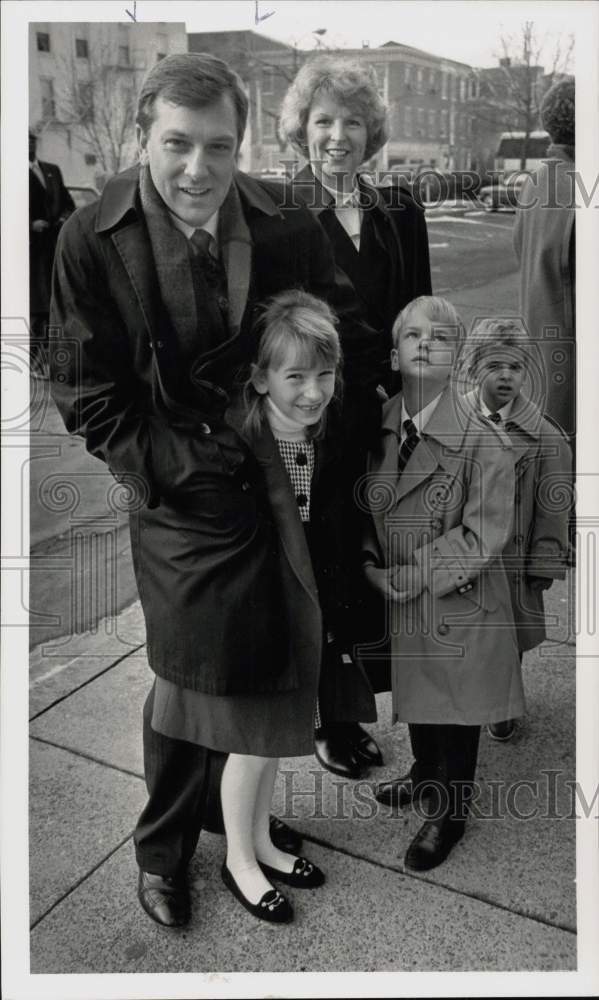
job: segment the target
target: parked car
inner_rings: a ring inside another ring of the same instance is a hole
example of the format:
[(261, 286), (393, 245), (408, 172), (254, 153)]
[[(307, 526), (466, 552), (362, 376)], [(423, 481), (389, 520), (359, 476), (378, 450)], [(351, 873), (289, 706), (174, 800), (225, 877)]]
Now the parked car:
[(96, 188), (91, 185), (68, 185), (68, 190), (72, 197), (76, 207), (79, 208), (92, 203), (99, 198), (99, 193)]
[(515, 211), (520, 203), (519, 197), (523, 187), (529, 176), (535, 176), (531, 171), (518, 171), (501, 178), (494, 178), (492, 183), (481, 187), (478, 192), (478, 199), (485, 211), (489, 212), (502, 211)]

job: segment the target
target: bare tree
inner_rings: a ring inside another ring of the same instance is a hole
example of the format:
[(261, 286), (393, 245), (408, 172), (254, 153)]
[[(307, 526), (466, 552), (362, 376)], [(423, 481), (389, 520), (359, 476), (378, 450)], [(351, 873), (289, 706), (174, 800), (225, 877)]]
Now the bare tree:
[(83, 73), (74, 58), (61, 60), (57, 92), (58, 117), (62, 125), (71, 130), (72, 140), (84, 152), (93, 154), (104, 173), (110, 175), (132, 164), (135, 158), (134, 127), (138, 88), (142, 71), (127, 63), (120, 63), (112, 48), (107, 45), (93, 50)]
[[(499, 66), (489, 69), (478, 70), (478, 95), (473, 102), (472, 114), (475, 120), (488, 127), (494, 127), (499, 131), (524, 131), (521, 155), (521, 169), (525, 169), (531, 133), (540, 127), (540, 105), (544, 94), (553, 83), (570, 70), (574, 46), (574, 35), (568, 36), (565, 41), (558, 41), (547, 58), (546, 38), (539, 39), (533, 21), (525, 21), (519, 36), (511, 35), (500, 36)], [(544, 71), (543, 60), (548, 58), (550, 66), (549, 73)]]

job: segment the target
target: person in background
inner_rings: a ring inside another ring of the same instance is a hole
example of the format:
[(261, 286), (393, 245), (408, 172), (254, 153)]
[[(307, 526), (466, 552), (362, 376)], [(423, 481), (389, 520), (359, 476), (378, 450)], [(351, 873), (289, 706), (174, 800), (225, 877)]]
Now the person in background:
[[(249, 103), (240, 78), (222, 60), (205, 53), (184, 53), (165, 57), (150, 70), (141, 87), (136, 117), (140, 164), (109, 179), (99, 201), (76, 211), (60, 232), (53, 280), (51, 361), (53, 397), (69, 432), (84, 435), (89, 453), (103, 460), (128, 492), (133, 560), (146, 625), (148, 662), (156, 677), (143, 711), (144, 771), (149, 798), (134, 832), (140, 905), (153, 920), (170, 927), (188, 923), (191, 909), (188, 869), (202, 829), (219, 823), (209, 815), (209, 790), (219, 783), (225, 757), (199, 743), (161, 734), (153, 726), (155, 697), (168, 685), (213, 696), (275, 691), (296, 683), (286, 664), (288, 639), (279, 564), (268, 501), (262, 496), (260, 472), (247, 445), (225, 419), (236, 374), (255, 352), (255, 315), (266, 299), (292, 285), (333, 302), (343, 330), (354, 330), (353, 294), (349, 283), (338, 287), (333, 256), (326, 236), (309, 211), (294, 202), (291, 191), (254, 180), (236, 169)], [(295, 853), (301, 842), (299, 835), (276, 818), (270, 822), (271, 837), (281, 849)], [(252, 663), (280, 665), (284, 674), (248, 672), (249, 650)]]
[(368, 582), (386, 598), (392, 651), (392, 719), (408, 723), (414, 761), (409, 774), (378, 784), (377, 801), (396, 807), (416, 802), (426, 818), (406, 851), (405, 866), (417, 870), (429, 870), (442, 863), (463, 835), (473, 789), (481, 725), (515, 716), (523, 710), (522, 680), (508, 585), (501, 558), (511, 527), (514, 487), (513, 458), (509, 438), (458, 395), (453, 377), (464, 330), (454, 307), (443, 298), (419, 297), (402, 310), (394, 326), (392, 361), (402, 376), (402, 391), (385, 403), (380, 447), (371, 453), (363, 498), (371, 520), (363, 545), (364, 569)]
[[(387, 110), (380, 96), (374, 71), (364, 63), (328, 55), (309, 60), (299, 71), (282, 102), (279, 132), (309, 163), (293, 177), (294, 190), (305, 200), (332, 242), (336, 263), (353, 285), (372, 336), (358, 342), (342, 338), (344, 358), (344, 430), (346, 510), (345, 527), (348, 554), (353, 561), (355, 644), (382, 639), (384, 612), (379, 596), (364, 589), (360, 565), (359, 541), (361, 525), (353, 499), (355, 485), (365, 468), (367, 450), (378, 439), (382, 400), (395, 384), (389, 365), (392, 325), (399, 311), (414, 297), (432, 292), (428, 242), (424, 212), (407, 189), (394, 181), (380, 187), (359, 169), (379, 151), (388, 139)], [(348, 777), (359, 777), (365, 767), (382, 764), (382, 755), (374, 739), (359, 724), (333, 725), (324, 692), (320, 702), (321, 720), (315, 732), (316, 756), (331, 772)], [(375, 692), (391, 688), (387, 656), (379, 660), (364, 658), (368, 675)]]
[(567, 77), (552, 85), (541, 102), (541, 121), (552, 141), (544, 161), (522, 189), (514, 227), (514, 245), (520, 268), (520, 311), (534, 343), (538, 344), (544, 362), (546, 386), (543, 408), (545, 415), (560, 424), (574, 449), (576, 426), (576, 256), (575, 221), (575, 82), (573, 77)]
[[(469, 400), (483, 416), (505, 430), (513, 446), (516, 479), (513, 526), (503, 553), (503, 560), (509, 583), (520, 658), (524, 652), (537, 646), (546, 638), (543, 592), (557, 579), (565, 579), (568, 557), (568, 512), (570, 508), (572, 481), (572, 455), (566, 436), (559, 425), (546, 419), (536, 403), (522, 392), (524, 385), (534, 395), (532, 343), (521, 321), (513, 318), (488, 318), (475, 323), (468, 337), (466, 359), (469, 379), (477, 385)], [(514, 718), (488, 723), (488, 733), (494, 740), (505, 741), (511, 738), (515, 729)]]
[(64, 184), (60, 169), (56, 164), (37, 160), (37, 135), (30, 128), (28, 137), (29, 145), (29, 227), (31, 360), (30, 365), (32, 374), (38, 377), (47, 378), (47, 353), (48, 345), (47, 330), (51, 292), (51, 276), (58, 234), (62, 225), (75, 209), (73, 199)]

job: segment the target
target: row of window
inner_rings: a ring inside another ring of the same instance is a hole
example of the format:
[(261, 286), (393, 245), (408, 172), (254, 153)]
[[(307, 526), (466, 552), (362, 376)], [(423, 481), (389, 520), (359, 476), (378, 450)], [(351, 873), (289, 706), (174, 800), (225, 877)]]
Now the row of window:
[(419, 94), (431, 93), (435, 94), (439, 92), (442, 99), (453, 99), (461, 101), (477, 96), (477, 81), (473, 76), (459, 75), (437, 70), (433, 68), (415, 67), (409, 64), (404, 64), (404, 84), (407, 89)]
[[(75, 56), (79, 59), (89, 59), (89, 44), (86, 38), (75, 37)], [(131, 66), (131, 54), (129, 44), (119, 44), (117, 51), (118, 66)], [(46, 32), (36, 32), (37, 51), (47, 53), (51, 53), (51, 43), (50, 34)], [(166, 35), (161, 34), (157, 36), (158, 49), (156, 58), (158, 62), (168, 54), (168, 40)]]
[[(407, 138), (415, 137), (444, 138), (449, 138), (449, 113), (446, 109), (441, 111), (433, 110), (426, 111), (421, 108), (414, 109), (408, 105), (402, 107), (403, 115), (403, 123), (399, 114), (395, 116), (395, 123), (397, 132)], [(460, 136), (470, 139), (472, 135), (472, 120), (469, 114), (462, 113), (454, 115), (454, 132), (456, 136)], [(262, 139), (276, 139), (277, 116), (263, 109), (262, 120)]]

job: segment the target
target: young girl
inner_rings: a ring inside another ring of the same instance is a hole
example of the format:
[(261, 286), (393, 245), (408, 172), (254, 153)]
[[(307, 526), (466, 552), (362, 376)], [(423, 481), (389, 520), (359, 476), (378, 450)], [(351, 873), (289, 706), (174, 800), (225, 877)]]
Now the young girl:
[(274, 921), (291, 920), (292, 909), (282, 894), (273, 890), (270, 879), (298, 887), (315, 887), (324, 883), (324, 874), (310, 862), (275, 848), (269, 834), (269, 814), (279, 757), (311, 754), (313, 725), (321, 662), (331, 685), (343, 687), (337, 708), (341, 715), (375, 718), (374, 700), (367, 681), (356, 666), (342, 662), (339, 646), (327, 630), (339, 619), (343, 597), (337, 533), (341, 521), (336, 454), (325, 443), (326, 413), (338, 387), (341, 353), (334, 317), (327, 304), (301, 291), (293, 290), (278, 295), (265, 310), (257, 356), (238, 406), (231, 408), (228, 419), (248, 442), (262, 470), (277, 537), (289, 643), (287, 664), (270, 664), (272, 675), (288, 679), (275, 690), (255, 696), (218, 699), (227, 702), (227, 727), (221, 748), (229, 750), (220, 788), (228, 854), (221, 873), (226, 885), (246, 908), (259, 917)]

